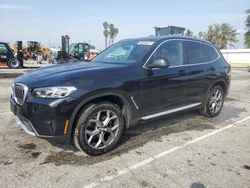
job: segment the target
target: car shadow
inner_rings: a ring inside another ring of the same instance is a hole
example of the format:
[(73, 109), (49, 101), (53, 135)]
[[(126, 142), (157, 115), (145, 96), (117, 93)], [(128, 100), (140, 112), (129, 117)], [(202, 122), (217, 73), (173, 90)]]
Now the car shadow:
[[(160, 142), (162, 141), (162, 137), (170, 134), (193, 130), (198, 131), (202, 131), (206, 129), (211, 129), (220, 128), (222, 122), (227, 121), (226, 125), (234, 118), (239, 117), (240, 114), (245, 111), (245, 109), (229, 105), (225, 105), (220, 115), (214, 118), (205, 117), (199, 114), (197, 110), (193, 111), (178, 113), (149, 121), (140, 123), (136, 126), (125, 130), (125, 131), (119, 143), (116, 148), (105, 154), (93, 157), (93, 156), (85, 154), (83, 155), (77, 155), (79, 154), (73, 144), (69, 145), (61, 145), (52, 143), (53, 145), (62, 149), (62, 151), (58, 152), (53, 152), (48, 156), (46, 158), (44, 163), (54, 163), (57, 165), (63, 165), (67, 164), (74, 165), (83, 165), (97, 163), (106, 160), (113, 158), (111, 157), (119, 156), (125, 153), (127, 153), (135, 149), (136, 154), (141, 154), (141, 150), (136, 150), (141, 147), (147, 143), (153, 141)], [(215, 122), (217, 126), (214, 127)], [(167, 139), (166, 141), (171, 141)]]

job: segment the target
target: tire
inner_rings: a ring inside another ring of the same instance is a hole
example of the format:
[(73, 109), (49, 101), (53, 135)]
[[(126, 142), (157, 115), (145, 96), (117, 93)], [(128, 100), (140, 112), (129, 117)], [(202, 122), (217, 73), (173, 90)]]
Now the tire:
[(204, 102), (204, 105), (202, 109), (200, 109), (200, 113), (205, 116), (210, 117), (214, 117), (219, 115), (223, 107), (225, 96), (225, 92), (223, 88), (221, 86), (217, 85), (213, 87), (212, 87), (208, 93), (208, 95)]
[(37, 52), (36, 55), (36, 59), (37, 61), (41, 61), (44, 60), (44, 56), (43, 52)]
[(116, 105), (112, 103), (108, 102), (100, 102), (102, 103), (91, 104), (85, 107), (80, 113), (79, 119), (77, 120), (76, 127), (74, 132), (73, 139), (75, 145), (77, 149), (82, 150), (89, 154), (94, 155), (98, 155), (103, 154), (111, 150), (116, 147), (122, 135), (124, 128), (124, 119), (120, 108)]
[(20, 68), (21, 67), (21, 63), (19, 59), (15, 58), (11, 59), (10, 59), (7, 64), (9, 68), (16, 69)]

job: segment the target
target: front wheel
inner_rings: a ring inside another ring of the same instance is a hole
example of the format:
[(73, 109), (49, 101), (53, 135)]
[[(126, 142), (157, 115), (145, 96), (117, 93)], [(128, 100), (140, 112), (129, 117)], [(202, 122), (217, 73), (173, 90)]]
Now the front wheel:
[(35, 57), (37, 61), (42, 62), (40, 61), (44, 60), (44, 56), (43, 52), (37, 52)]
[(89, 154), (94, 155), (99, 155), (107, 152), (113, 149), (118, 143), (122, 135), (124, 128), (124, 122), (122, 113), (120, 108), (116, 105), (109, 102), (102, 102), (95, 104), (91, 104), (84, 108), (80, 114), (74, 133), (74, 143), (77, 148), (84, 151)]
[(21, 67), (21, 63), (19, 59), (15, 58), (11, 59), (10, 59), (7, 64), (9, 68), (17, 69)]
[(220, 114), (221, 111), (223, 106), (225, 95), (225, 93), (222, 87), (218, 85), (216, 85), (209, 91), (207, 99), (204, 101), (204, 105), (202, 109), (200, 109), (201, 114), (202, 114), (209, 117), (214, 117)]

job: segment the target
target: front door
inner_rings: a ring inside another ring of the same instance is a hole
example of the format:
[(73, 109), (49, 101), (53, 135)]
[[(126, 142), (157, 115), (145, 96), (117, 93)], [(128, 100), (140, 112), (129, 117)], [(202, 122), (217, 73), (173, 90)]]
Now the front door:
[(168, 61), (170, 65), (168, 68), (161, 68), (153, 69), (145, 68), (144, 73), (144, 79), (141, 80), (141, 88), (140, 97), (138, 100), (139, 105), (144, 116), (180, 107), (185, 105), (186, 85), (185, 76), (185, 66), (183, 66), (183, 48), (182, 41), (178, 40), (171, 40), (165, 42), (161, 44), (151, 57), (148, 62), (149, 63), (155, 59), (164, 59)]

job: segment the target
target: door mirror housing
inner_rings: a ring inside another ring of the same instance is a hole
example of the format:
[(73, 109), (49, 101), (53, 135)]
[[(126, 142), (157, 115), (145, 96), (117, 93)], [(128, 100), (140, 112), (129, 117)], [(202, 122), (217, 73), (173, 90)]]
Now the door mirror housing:
[(147, 65), (146, 67), (151, 68), (149, 69), (156, 68), (166, 68), (170, 66), (170, 64), (168, 60), (166, 59), (155, 59), (148, 64)]

